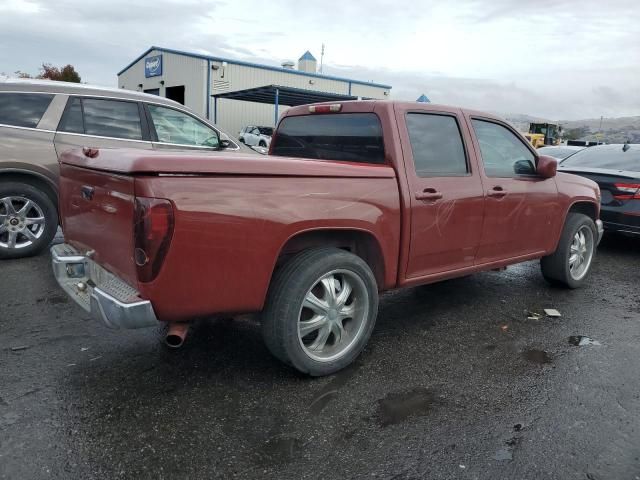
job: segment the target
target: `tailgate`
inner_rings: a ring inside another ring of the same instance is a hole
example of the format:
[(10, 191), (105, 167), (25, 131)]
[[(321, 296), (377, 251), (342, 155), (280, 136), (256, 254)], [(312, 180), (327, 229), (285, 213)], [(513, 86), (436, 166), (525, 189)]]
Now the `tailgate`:
[(93, 250), (91, 257), (94, 261), (132, 286), (137, 288), (137, 280), (136, 269), (133, 257), (134, 247), (133, 227), (134, 209), (134, 177), (126, 175), (88, 169), (62, 163), (60, 173), (60, 205), (65, 241), (84, 253)]

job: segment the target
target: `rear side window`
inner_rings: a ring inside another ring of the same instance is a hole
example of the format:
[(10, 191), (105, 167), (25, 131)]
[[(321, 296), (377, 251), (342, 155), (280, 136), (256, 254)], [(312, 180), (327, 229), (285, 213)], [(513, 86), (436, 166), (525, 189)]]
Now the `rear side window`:
[(408, 113), (406, 119), (416, 172), (419, 177), (464, 175), (468, 173), (468, 167), (461, 135), (456, 119), (452, 116), (431, 114), (413, 113)]
[(59, 131), (75, 133), (84, 133), (84, 127), (83, 122), (81, 100), (78, 98), (73, 98), (62, 119), (58, 129)]
[(640, 149), (635, 145), (630, 145), (626, 152), (621, 145), (607, 145), (590, 147), (573, 155), (561, 163), (562, 167), (600, 168), (632, 171), (636, 172), (640, 171)]
[(27, 93), (0, 93), (0, 124), (24, 127), (35, 128), (39, 122), (51, 102), (53, 95), (49, 94)]
[(75, 99), (71, 106), (67, 111), (59, 130), (76, 133), (82, 133), (79, 112), (83, 113), (83, 129), (85, 134), (125, 139), (142, 140), (142, 129), (138, 104), (134, 102), (85, 98), (81, 99)]
[(384, 150), (382, 129), (378, 116), (372, 113), (352, 113), (348, 114), (325, 114), (285, 117), (279, 125), (272, 148), (273, 155), (367, 163), (384, 163)]

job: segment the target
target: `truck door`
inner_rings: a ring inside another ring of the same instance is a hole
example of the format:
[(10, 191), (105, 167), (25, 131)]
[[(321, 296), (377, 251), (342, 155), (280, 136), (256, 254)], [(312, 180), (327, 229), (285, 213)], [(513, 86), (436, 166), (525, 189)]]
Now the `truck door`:
[(521, 137), (509, 126), (493, 119), (470, 116), (468, 122), (475, 133), (474, 140), (478, 154), (482, 179), (486, 190), (485, 211), (485, 220), (476, 263), (480, 265), (508, 259), (512, 259), (540, 254), (551, 247), (554, 240), (550, 232), (554, 231), (555, 221), (560, 213), (556, 183), (553, 178), (543, 178), (536, 174), (536, 156)]
[(470, 144), (471, 139), (460, 110), (441, 107), (402, 106), (398, 105), (396, 111), (410, 196), (411, 208), (410, 219), (411, 223), (410, 246), (406, 275), (408, 280), (473, 266), (482, 230), (484, 203), (483, 187), (471, 154)]

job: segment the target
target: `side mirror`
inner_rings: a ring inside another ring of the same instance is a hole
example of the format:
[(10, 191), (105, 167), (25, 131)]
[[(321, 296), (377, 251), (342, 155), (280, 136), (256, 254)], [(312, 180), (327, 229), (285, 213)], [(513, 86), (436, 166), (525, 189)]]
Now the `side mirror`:
[(557, 170), (558, 162), (555, 158), (547, 156), (539, 156), (537, 162), (537, 166), (536, 170), (537, 174), (544, 178), (551, 178), (556, 176)]
[(529, 160), (519, 160), (514, 163), (514, 170), (515, 174), (520, 175), (532, 175), (536, 173), (535, 165)]
[(219, 142), (219, 148), (224, 149), (229, 147), (230, 145), (230, 141), (227, 139), (221, 138)]

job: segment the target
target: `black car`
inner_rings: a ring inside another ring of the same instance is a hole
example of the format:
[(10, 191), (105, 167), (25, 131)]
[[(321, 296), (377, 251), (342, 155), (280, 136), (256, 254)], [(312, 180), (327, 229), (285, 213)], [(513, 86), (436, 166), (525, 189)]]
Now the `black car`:
[(605, 230), (631, 234), (640, 235), (640, 144), (611, 144), (591, 147), (576, 153), (560, 163), (559, 171), (576, 174), (593, 180), (600, 186), (602, 207), (601, 218), (604, 224)]

